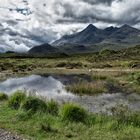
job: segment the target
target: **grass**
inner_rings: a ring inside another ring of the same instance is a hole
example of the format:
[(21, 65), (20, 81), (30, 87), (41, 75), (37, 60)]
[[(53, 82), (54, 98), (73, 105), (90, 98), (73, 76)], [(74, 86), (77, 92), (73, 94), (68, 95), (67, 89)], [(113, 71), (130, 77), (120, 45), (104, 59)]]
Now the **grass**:
[(68, 85), (66, 86), (66, 90), (76, 94), (84, 94), (93, 95), (101, 93), (105, 93), (109, 91), (108, 90), (104, 82), (100, 81), (92, 82), (81, 81), (83, 82), (74, 83), (76, 84)]
[[(18, 134), (23, 136), (25, 138), (36, 140), (55, 140), (59, 139), (64, 140), (70, 139), (75, 140), (92, 140), (90, 139), (97, 140), (102, 140), (100, 139), (109, 140), (123, 140), (128, 139), (135, 140), (139, 140), (140, 136), (140, 124), (139, 120), (140, 114), (138, 111), (137, 113), (133, 112), (133, 113), (128, 111), (127, 108), (121, 107), (120, 106), (113, 109), (113, 116), (108, 116), (104, 114), (96, 114), (88, 113), (82, 108), (76, 105), (72, 104), (66, 104), (60, 107), (58, 105), (58, 110), (59, 114), (57, 115), (53, 115), (52, 113), (40, 112), (39, 110), (34, 113), (30, 110), (26, 111), (21, 108), (17, 109), (13, 109), (8, 106), (7, 105), (7, 101), (0, 103), (0, 128), (8, 129), (9, 130), (13, 132), (17, 132)], [(42, 101), (44, 104), (48, 104), (46, 102)], [(128, 114), (130, 115), (124, 115), (126, 114), (124, 113)]]
[(15, 73), (17, 73), (31, 71), (35, 70), (39, 68), (44, 69), (50, 68), (54, 68), (59, 67), (57, 68), (77, 69), (81, 69), (88, 68), (86, 69), (95, 68), (128, 68), (139, 69), (140, 67), (140, 46), (137, 47), (126, 49), (119, 51), (115, 51), (105, 50), (98, 53), (84, 54), (71, 55), (63, 57), (40, 57), (42, 56), (30, 57), (25, 55), (21, 56), (16, 54), (11, 55), (5, 54), (0, 54), (0, 71), (5, 71), (10, 70)]
[(140, 79), (139, 81), (140, 76), (140, 72), (130, 72), (132, 73), (127, 73), (122, 75), (122, 76), (118, 78), (120, 82), (121, 83), (122, 83), (124, 89), (127, 89), (127, 92), (133, 93), (137, 93), (140, 94)]
[(59, 110), (59, 106), (58, 103), (52, 100), (50, 101), (48, 101), (47, 104), (47, 109), (48, 113), (52, 114), (53, 115), (57, 115)]
[(0, 101), (8, 100), (8, 96), (4, 93), (0, 93)]
[(16, 91), (16, 92), (12, 94), (9, 98), (8, 102), (8, 106), (15, 109), (19, 109), (21, 105), (22, 102), (23, 104), (24, 100), (25, 102), (26, 96), (25, 92), (20, 91)]
[[(76, 140), (119, 140), (140, 140), (140, 112), (131, 112), (126, 108), (122, 106), (118, 106), (112, 109), (113, 116), (108, 116), (104, 114), (93, 114), (86, 111), (82, 108), (76, 105), (71, 104), (60, 106), (54, 101), (46, 102), (42, 101), (39, 99), (31, 97), (27, 97), (23, 92), (19, 91), (7, 99), (4, 93), (0, 94), (0, 128), (8, 129), (13, 132), (16, 132), (26, 138), (36, 140), (65, 140), (69, 139)], [(90, 75), (92, 80), (91, 82), (85, 82), (81, 81), (75, 84), (65, 87), (69, 90), (79, 94), (89, 94), (91, 95), (100, 93), (105, 92), (116, 87), (116, 80), (119, 86), (128, 92), (135, 92), (140, 93), (139, 79), (140, 57), (140, 48), (138, 45), (137, 47), (118, 51), (103, 50), (102, 52), (96, 53), (75, 55), (59, 57), (59, 56), (48, 57), (44, 57), (39, 56), (35, 57), (30, 57), (25, 55), (9, 54), (0, 54), (0, 74), (1, 80), (7, 76), (30, 74), (68, 74), (66, 75), (75, 74), (83, 74)], [(106, 86), (106, 82), (109, 83), (109, 87)]]
[(41, 112), (47, 112), (47, 104), (42, 100), (36, 97), (28, 96), (30, 97), (26, 97), (26, 98), (23, 102), (22, 104), (21, 102), (21, 108), (27, 111), (38, 112), (36, 111)]
[(71, 121), (74, 122), (72, 121), (77, 122), (85, 122), (87, 118), (87, 113), (84, 109), (77, 105), (71, 104), (65, 104), (62, 108), (60, 114), (60, 115), (64, 121), (65, 120)]

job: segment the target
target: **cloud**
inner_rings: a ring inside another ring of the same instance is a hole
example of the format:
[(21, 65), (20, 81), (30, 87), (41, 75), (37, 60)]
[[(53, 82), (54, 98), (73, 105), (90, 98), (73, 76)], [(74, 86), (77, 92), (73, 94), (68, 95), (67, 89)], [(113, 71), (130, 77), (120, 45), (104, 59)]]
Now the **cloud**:
[(51, 42), (65, 34), (70, 34), (74, 32), (78, 31), (84, 28), (90, 23), (94, 24), (98, 27), (104, 28), (111, 25), (117, 26), (121, 26), (123, 24), (128, 24), (135, 27), (140, 28), (140, 0), (81, 0), (29, 0), (31, 1), (25, 0), (0, 0), (0, 33), (1, 37), (0, 42), (4, 45), (12, 48), (13, 49), (18, 50), (15, 48), (25, 48), (22, 50), (27, 50), (35, 45), (37, 45), (46, 42)]

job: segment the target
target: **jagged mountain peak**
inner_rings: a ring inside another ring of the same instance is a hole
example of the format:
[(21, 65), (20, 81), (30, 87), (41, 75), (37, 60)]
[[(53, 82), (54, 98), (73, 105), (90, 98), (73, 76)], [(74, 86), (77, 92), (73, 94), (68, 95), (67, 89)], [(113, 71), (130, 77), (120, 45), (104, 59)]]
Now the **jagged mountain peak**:
[(123, 24), (121, 28), (134, 28), (130, 26), (131, 25), (125, 24), (124, 25)]
[(96, 30), (98, 28), (92, 24), (89, 24), (86, 28), (85, 30)]
[[(116, 43), (118, 43), (118, 39), (119, 41), (120, 42), (124, 42), (124, 39), (130, 40), (130, 37), (136, 37), (140, 34), (140, 30), (137, 29), (126, 24), (120, 27), (121, 28), (111, 26), (107, 28), (103, 29), (99, 29), (94, 26), (93, 24), (89, 24), (85, 29), (80, 32), (71, 35), (67, 35), (66, 38), (62, 38), (54, 42), (53, 45), (57, 46), (67, 44), (72, 44), (87, 45), (96, 44), (104, 42), (112, 43), (112, 41)], [(140, 40), (138, 37), (138, 41), (134, 40), (137, 42), (140, 42)]]

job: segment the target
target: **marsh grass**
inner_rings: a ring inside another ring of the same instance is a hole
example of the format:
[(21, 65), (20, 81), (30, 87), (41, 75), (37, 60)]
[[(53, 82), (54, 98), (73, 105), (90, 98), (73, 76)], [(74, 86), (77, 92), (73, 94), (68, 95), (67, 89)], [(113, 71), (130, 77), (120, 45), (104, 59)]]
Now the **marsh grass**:
[(112, 108), (112, 115), (116, 118), (118, 123), (121, 124), (133, 125), (139, 127), (140, 127), (140, 112), (133, 112), (129, 110), (127, 106), (120, 104), (121, 105), (116, 105), (116, 106)]
[(58, 115), (59, 107), (58, 103), (52, 100), (50, 101), (48, 101), (47, 104), (47, 109), (48, 113), (54, 115)]
[(139, 84), (140, 86), (140, 72), (136, 72), (138, 73), (133, 73), (129, 76), (129, 80), (132, 82), (136, 84)]
[(26, 98), (22, 104), (21, 107), (23, 109), (26, 111), (30, 111), (31, 110), (33, 112), (47, 112), (47, 106), (46, 102), (45, 102), (42, 100), (36, 97), (30, 96)]
[(72, 104), (68, 103), (70, 104), (64, 104), (60, 111), (60, 115), (62, 118), (62, 120), (65, 120), (77, 122), (85, 122), (88, 117), (86, 110), (85, 110), (81, 107), (77, 105)]
[(101, 93), (105, 93), (109, 90), (106, 88), (105, 82), (101, 81), (93, 82), (90, 82), (82, 81), (71, 85), (67, 85), (66, 88), (66, 90), (76, 94), (84, 94), (93, 95)]
[(8, 102), (8, 106), (14, 109), (19, 109), (21, 105), (21, 103), (23, 103), (26, 98), (26, 93), (22, 91), (16, 91), (16, 92), (12, 94), (9, 98)]
[(93, 80), (97, 80), (95, 81), (100, 80), (102, 80), (103, 81), (108, 79), (108, 76), (105, 75), (93, 74), (91, 76), (92, 81)]
[(0, 93), (0, 101), (8, 100), (8, 95), (7, 95), (4, 93)]

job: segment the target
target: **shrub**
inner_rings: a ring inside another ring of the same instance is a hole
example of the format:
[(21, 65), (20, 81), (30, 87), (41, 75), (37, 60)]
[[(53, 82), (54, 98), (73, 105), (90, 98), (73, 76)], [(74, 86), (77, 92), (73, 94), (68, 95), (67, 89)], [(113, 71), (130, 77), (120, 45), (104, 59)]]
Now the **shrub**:
[(33, 112), (38, 112), (36, 111), (41, 112), (45, 112), (47, 109), (47, 104), (42, 100), (38, 98), (30, 96), (31, 97), (25, 98), (27, 99), (23, 102), (22, 107), (23, 109), (27, 111), (31, 110)]
[(100, 55), (108, 56), (109, 55), (117, 53), (113, 50), (105, 49), (103, 50), (101, 50)]
[(63, 67), (67, 66), (67, 63), (65, 62), (61, 62), (57, 64), (56, 67)]
[(15, 109), (19, 109), (19, 107), (20, 107), (22, 102), (26, 99), (26, 95), (25, 92), (19, 91), (15, 92), (9, 99), (8, 102), (8, 106)]
[(53, 115), (57, 115), (58, 113), (58, 104), (54, 101), (52, 100), (48, 102), (47, 105), (47, 109), (48, 113), (52, 114)]
[(72, 69), (75, 68), (82, 68), (83, 67), (83, 63), (79, 62), (61, 62), (57, 64), (56, 67), (64, 67)]
[(87, 117), (87, 113), (84, 109), (79, 106), (72, 104), (65, 104), (62, 108), (60, 112), (60, 114), (63, 120), (65, 120), (77, 122), (85, 122), (85, 121)]
[(3, 101), (8, 99), (8, 95), (7, 95), (4, 93), (0, 93), (0, 101)]
[(135, 73), (137, 74), (134, 74), (133, 78), (136, 83), (139, 84), (140, 84), (140, 73)]
[(136, 73), (132, 73), (129, 77), (129, 81), (130, 81), (136, 84), (140, 84), (140, 72)]

